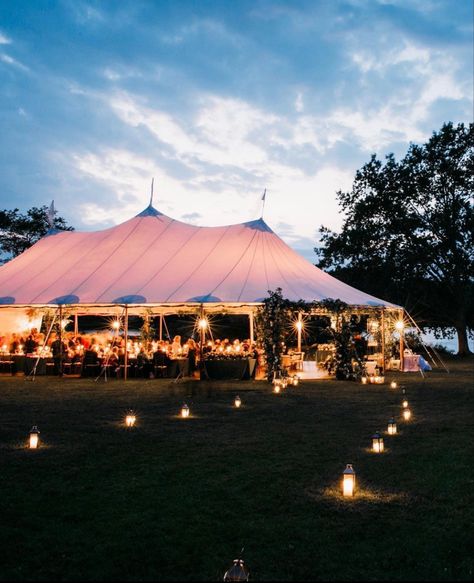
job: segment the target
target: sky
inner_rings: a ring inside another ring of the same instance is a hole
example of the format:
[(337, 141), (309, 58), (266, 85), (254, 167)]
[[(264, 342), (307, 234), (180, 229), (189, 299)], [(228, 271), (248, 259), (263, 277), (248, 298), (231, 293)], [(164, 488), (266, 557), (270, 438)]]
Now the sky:
[(151, 178), (154, 182), (154, 206), (173, 218), (204, 226), (232, 224), (257, 219), (262, 213), (262, 192), (266, 189), (264, 219), (277, 234), (314, 263), (320, 225), (339, 231), (343, 220), (337, 205), (336, 191), (350, 189), (355, 172), (375, 153), (381, 158), (392, 152), (400, 159), (412, 143), (423, 143), (447, 121), (470, 123), (473, 119), (473, 0), (213, 0), (98, 1), (88, 0), (0, 0), (0, 209), (22, 209), (54, 203), (59, 215), (78, 230), (99, 230), (131, 218), (149, 205)]

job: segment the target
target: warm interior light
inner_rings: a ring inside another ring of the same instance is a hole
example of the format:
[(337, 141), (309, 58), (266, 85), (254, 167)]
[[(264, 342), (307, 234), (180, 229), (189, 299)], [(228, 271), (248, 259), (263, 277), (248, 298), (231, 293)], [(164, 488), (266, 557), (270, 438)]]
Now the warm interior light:
[(198, 323), (199, 327), (201, 330), (205, 330), (207, 328), (208, 324), (208, 323), (206, 318), (200, 318)]
[(114, 320), (112, 323), (112, 327), (114, 330), (118, 330), (120, 327), (120, 321), (118, 320)]
[(404, 322), (403, 320), (399, 320), (395, 322), (395, 329), (399, 331), (400, 332), (404, 330), (405, 326)]
[(234, 402), (236, 408), (240, 408), (242, 402), (240, 397), (238, 396), (236, 396)]
[(297, 320), (299, 321), (296, 321), (295, 326), (299, 333), (300, 332), (301, 332), (303, 328), (303, 322), (301, 320)]
[(351, 464), (347, 464), (345, 469), (343, 473), (343, 496), (348, 497), (352, 497), (354, 493), (355, 485), (355, 472)]

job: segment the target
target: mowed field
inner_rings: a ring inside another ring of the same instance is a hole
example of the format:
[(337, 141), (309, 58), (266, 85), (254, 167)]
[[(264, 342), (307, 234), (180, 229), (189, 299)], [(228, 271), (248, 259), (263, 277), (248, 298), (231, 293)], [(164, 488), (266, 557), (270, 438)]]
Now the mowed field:
[[(409, 423), (401, 418), (401, 389), (336, 381), (307, 381), (276, 396), (266, 382), (213, 382), (156, 380), (95, 382), (91, 379), (39, 377), (33, 382), (17, 377), (0, 376), (0, 579), (4, 581), (190, 581), (219, 580), (244, 546), (243, 557), (254, 581), (381, 580), (473, 580), (474, 464), (472, 453), (474, 426), (474, 360), (450, 362), (451, 372), (432, 372), (424, 379), (416, 374), (386, 375), (404, 384), (413, 417)], [(384, 432), (391, 415), (399, 422), (399, 435), (385, 437), (386, 452), (379, 455), (370, 452), (371, 435), (377, 430)], [(357, 474), (357, 495), (352, 499), (341, 498), (341, 475), (347, 463), (352, 463)], [(41, 442), (38, 451), (26, 449), (28, 433), (33, 424), (39, 425)], [(128, 408), (137, 414), (137, 427), (125, 429), (123, 421)], [(179, 418), (179, 409), (185, 401), (192, 411), (188, 420)], [(233, 400), (237, 393), (243, 400), (242, 408), (234, 409)]]

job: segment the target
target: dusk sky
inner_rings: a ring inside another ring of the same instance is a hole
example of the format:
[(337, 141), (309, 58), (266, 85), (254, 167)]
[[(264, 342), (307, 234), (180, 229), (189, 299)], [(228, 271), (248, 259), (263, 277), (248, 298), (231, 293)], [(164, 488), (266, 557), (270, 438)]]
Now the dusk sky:
[(169, 216), (202, 226), (236, 223), (259, 218), (263, 189), (268, 189), (264, 219), (288, 243), (314, 262), (320, 224), (337, 230), (342, 224), (334, 193), (350, 188), (356, 170), (370, 159), (371, 154), (404, 156), (410, 142), (423, 143), (447, 121), (469, 123), (473, 117), (473, 0), (426, 0), (164, 1), (19, 1), (0, 0), (0, 206), (7, 209), (49, 205), (53, 198), (59, 214), (78, 230), (102, 229), (132, 217), (148, 206), (151, 177), (155, 178), (154, 206)]

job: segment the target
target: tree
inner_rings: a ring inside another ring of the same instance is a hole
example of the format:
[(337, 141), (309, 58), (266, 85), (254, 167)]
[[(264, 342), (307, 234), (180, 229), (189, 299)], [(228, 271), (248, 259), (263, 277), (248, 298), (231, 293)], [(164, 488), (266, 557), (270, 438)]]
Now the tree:
[[(7, 210), (7, 209), (0, 211), (0, 255), (3, 262), (7, 261), (20, 254), (31, 246), (48, 232), (50, 228), (49, 210), (47, 206), (33, 207), (24, 214), (20, 213), (19, 209)], [(73, 227), (68, 226), (64, 218), (55, 216), (53, 224), (55, 229), (72, 231)]]
[(468, 329), (474, 329), (474, 124), (454, 126), (451, 122), (446, 124), (423, 145), (410, 145), (406, 156), (398, 163), (390, 153), (382, 163), (375, 155), (356, 173), (351, 192), (337, 192), (339, 205), (344, 214), (344, 222), (340, 233), (335, 233), (321, 226), (321, 247), (315, 249), (319, 259), (318, 266), (329, 270), (337, 277), (370, 293), (406, 307), (408, 311), (416, 315), (424, 327), (455, 328), (458, 338), (458, 355), (468, 354)]

